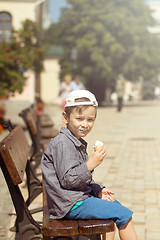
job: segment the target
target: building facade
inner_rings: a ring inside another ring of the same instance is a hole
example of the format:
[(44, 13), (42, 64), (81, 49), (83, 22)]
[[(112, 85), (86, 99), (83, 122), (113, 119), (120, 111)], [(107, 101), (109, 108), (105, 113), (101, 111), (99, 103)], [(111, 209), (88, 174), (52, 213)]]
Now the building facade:
[[(26, 19), (30, 19), (31, 21), (36, 22), (40, 30), (48, 28), (51, 23), (49, 12), (49, 0), (0, 0), (0, 41), (9, 41), (11, 37), (12, 29), (17, 30), (21, 28), (22, 22), (26, 20)], [(59, 77), (59, 68), (58, 59), (54, 57), (50, 57), (49, 59), (45, 59), (44, 64), (44, 72), (40, 76), (39, 83), (38, 81), (40, 91), (36, 94), (36, 81), (34, 72), (29, 70), (26, 74), (27, 76), (27, 80), (26, 85), (22, 94), (14, 94), (16, 95), (10, 99), (13, 100), (17, 100), (34, 102), (34, 100), (37, 95), (41, 97), (43, 101), (49, 103), (53, 102), (58, 93), (59, 83), (58, 75)]]

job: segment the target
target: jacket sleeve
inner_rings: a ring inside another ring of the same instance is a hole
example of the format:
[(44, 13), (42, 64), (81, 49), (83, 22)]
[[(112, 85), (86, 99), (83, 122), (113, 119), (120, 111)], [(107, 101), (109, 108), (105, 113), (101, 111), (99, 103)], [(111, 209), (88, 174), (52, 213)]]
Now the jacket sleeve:
[(90, 184), (91, 188), (92, 188), (92, 192), (93, 196), (98, 197), (99, 192), (105, 187), (104, 185), (100, 185), (100, 184), (94, 182), (94, 180), (92, 180)]
[(79, 155), (77, 151), (76, 152), (72, 145), (70, 145), (65, 142), (60, 142), (59, 144), (58, 142), (58, 147), (55, 146), (55, 150), (56, 156), (54, 160), (54, 166), (56, 170), (56, 173), (60, 182), (61, 186), (66, 189), (77, 189), (83, 188), (86, 184), (86, 188), (92, 180), (92, 175), (90, 171), (88, 170), (86, 162), (82, 159), (79, 159)]

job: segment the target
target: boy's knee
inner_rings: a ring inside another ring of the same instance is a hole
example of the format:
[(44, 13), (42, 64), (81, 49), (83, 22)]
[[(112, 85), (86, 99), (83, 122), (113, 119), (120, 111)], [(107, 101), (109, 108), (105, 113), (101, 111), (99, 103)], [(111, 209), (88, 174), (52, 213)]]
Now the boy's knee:
[(131, 221), (132, 223), (132, 217), (131, 217), (126, 224), (124, 224), (121, 228), (120, 226), (119, 230), (122, 230), (126, 228)]

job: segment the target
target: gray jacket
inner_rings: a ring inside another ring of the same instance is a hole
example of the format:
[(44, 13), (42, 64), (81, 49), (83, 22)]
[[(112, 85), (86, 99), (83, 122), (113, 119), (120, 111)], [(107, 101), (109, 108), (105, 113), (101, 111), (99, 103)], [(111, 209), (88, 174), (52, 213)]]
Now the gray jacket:
[(61, 128), (59, 135), (52, 139), (47, 148), (44, 152), (42, 157), (41, 164), (42, 174), (47, 196), (49, 212), (52, 217), (56, 219), (63, 218), (76, 202), (83, 200), (91, 196), (97, 197), (99, 193), (103, 187), (95, 183), (92, 179), (92, 173), (88, 169), (86, 163), (88, 159), (87, 151), (86, 153), (87, 143), (82, 139), (77, 139), (69, 130), (65, 128)]

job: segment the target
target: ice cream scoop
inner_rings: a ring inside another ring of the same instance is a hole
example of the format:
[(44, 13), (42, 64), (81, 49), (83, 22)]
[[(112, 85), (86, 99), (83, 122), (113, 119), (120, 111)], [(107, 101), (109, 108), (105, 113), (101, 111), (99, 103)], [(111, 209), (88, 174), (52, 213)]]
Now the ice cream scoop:
[(93, 146), (95, 152), (99, 147), (103, 146), (103, 142), (102, 142), (98, 140), (94, 143), (96, 144)]

